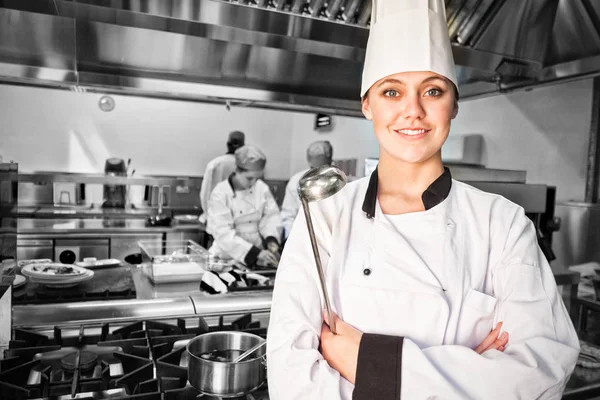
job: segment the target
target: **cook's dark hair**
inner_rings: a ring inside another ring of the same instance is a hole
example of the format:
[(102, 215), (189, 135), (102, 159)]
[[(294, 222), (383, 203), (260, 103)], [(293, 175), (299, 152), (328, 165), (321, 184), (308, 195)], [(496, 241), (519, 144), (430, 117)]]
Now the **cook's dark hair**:
[(227, 142), (227, 146), (228, 152), (229, 154), (233, 154), (237, 149), (242, 147), (244, 146), (244, 142), (241, 142), (234, 140)]

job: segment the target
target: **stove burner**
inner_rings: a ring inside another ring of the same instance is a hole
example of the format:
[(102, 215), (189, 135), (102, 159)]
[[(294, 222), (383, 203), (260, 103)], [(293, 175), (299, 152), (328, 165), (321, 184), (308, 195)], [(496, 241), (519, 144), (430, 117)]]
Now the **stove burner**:
[[(181, 343), (201, 334), (217, 331), (241, 331), (254, 333), (266, 338), (267, 329), (249, 313), (225, 323), (224, 316), (194, 319), (190, 318), (164, 321), (143, 320), (113, 329), (110, 325), (70, 327), (55, 327), (53, 332), (46, 334), (24, 329), (16, 329), (8, 350), (4, 350), (4, 359), (0, 359), (0, 399), (45, 399), (68, 400), (75, 391), (77, 398), (94, 399), (110, 398), (144, 400), (196, 400), (200, 393), (187, 383), (187, 368), (185, 364), (185, 348)], [(243, 398), (244, 399), (268, 400), (267, 386)], [(221, 400), (208, 396), (201, 396), (208, 400)]]
[[(88, 351), (81, 351), (79, 361), (79, 370), (82, 372), (86, 372), (91, 370), (95, 367), (98, 357), (95, 353)], [(66, 355), (61, 358), (61, 365), (64, 370), (71, 372), (77, 369), (76, 361), (77, 359), (77, 352), (73, 352)]]

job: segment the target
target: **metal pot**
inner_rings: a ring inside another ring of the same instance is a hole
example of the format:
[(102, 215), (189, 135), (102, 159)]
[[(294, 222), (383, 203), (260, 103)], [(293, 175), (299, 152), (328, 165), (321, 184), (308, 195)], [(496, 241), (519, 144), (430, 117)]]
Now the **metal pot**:
[(252, 391), (259, 388), (266, 380), (266, 364), (264, 358), (266, 354), (266, 347), (262, 347), (249, 359), (237, 363), (212, 361), (201, 358), (200, 354), (221, 350), (238, 350), (243, 352), (264, 341), (260, 336), (243, 332), (231, 331), (229, 332), (214, 332), (201, 335), (194, 338), (187, 344), (187, 350), (189, 354), (188, 369), (188, 379), (191, 385), (204, 394), (223, 398), (238, 397), (243, 396)]

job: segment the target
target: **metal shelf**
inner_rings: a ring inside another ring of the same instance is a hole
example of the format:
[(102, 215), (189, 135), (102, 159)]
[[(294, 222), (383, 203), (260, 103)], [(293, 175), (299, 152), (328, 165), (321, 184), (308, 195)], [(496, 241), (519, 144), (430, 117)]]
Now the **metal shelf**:
[(18, 182), (30, 182), (39, 184), (59, 182), (84, 183), (91, 184), (120, 185), (156, 185), (163, 186), (167, 185), (174, 186), (192, 186), (199, 183), (201, 177), (179, 177), (175, 178), (171, 177), (143, 177), (108, 176), (103, 174), (82, 174), (60, 173), (19, 173), (18, 178)]

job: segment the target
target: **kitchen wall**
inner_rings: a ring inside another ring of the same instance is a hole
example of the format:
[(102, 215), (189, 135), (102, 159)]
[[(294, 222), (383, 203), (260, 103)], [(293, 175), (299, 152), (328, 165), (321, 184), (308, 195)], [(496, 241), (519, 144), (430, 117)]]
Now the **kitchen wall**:
[(137, 174), (184, 175), (202, 175), (207, 162), (214, 157), (226, 151), (226, 138), (229, 131), (238, 129), (247, 133), (247, 142), (263, 147), (269, 158), (266, 175), (271, 178), (286, 178), (289, 173), (290, 132), (292, 128), (292, 117), (287, 113), (235, 107), (229, 111), (223, 106), (186, 102), (122, 96), (113, 96), (117, 105), (112, 112), (103, 112), (98, 106), (99, 95), (47, 89), (11, 86), (0, 86), (0, 115), (2, 134), (0, 150), (5, 159), (13, 159), (19, 162), (21, 171), (46, 170), (92, 172), (103, 172), (105, 158), (111, 156), (131, 159)]
[(461, 102), (459, 114), (453, 123), (451, 134), (479, 133), (484, 135), (484, 143), (483, 164), (490, 168), (498, 168), (526, 170), (528, 183), (542, 183), (557, 186), (557, 200), (583, 200), (585, 192), (585, 181), (588, 139), (591, 116), (592, 80), (583, 80), (564, 84), (476, 100)]
[[(0, 153), (5, 159), (19, 161), (21, 171), (48, 170), (90, 172), (102, 172), (105, 158), (111, 156), (133, 159), (132, 166), (140, 174), (201, 175), (207, 162), (215, 156), (224, 152), (227, 133), (235, 128), (247, 132), (247, 142), (263, 147), (269, 158), (266, 174), (269, 179), (286, 179), (293, 173), (306, 167), (305, 149), (312, 140), (326, 139), (333, 143), (335, 158), (359, 158), (358, 172), (362, 171), (364, 157), (377, 157), (378, 147), (370, 122), (363, 119), (334, 116), (331, 132), (314, 132), (314, 114), (309, 114), (235, 107), (228, 112), (224, 106), (188, 102), (121, 96), (113, 96), (117, 107), (111, 112), (103, 112), (97, 106), (99, 95), (56, 90), (2, 85), (0, 89)], [(485, 137), (483, 160), (487, 168), (526, 169), (529, 182), (550, 184), (558, 186), (558, 198), (580, 200), (584, 197), (587, 145), (591, 108), (591, 80), (585, 80), (530, 91), (461, 102), (459, 114), (453, 125), (451, 134), (480, 133)]]

